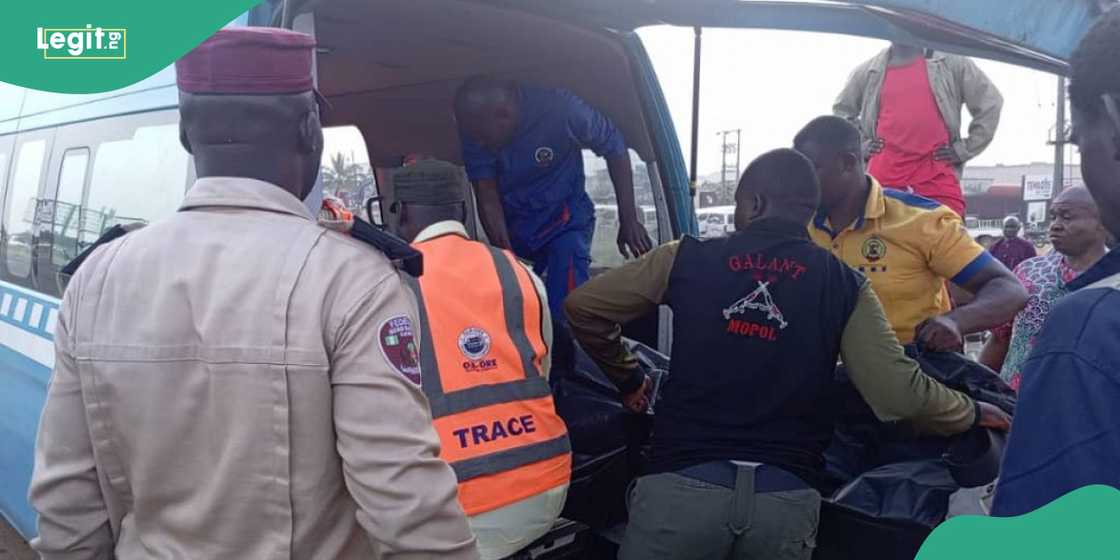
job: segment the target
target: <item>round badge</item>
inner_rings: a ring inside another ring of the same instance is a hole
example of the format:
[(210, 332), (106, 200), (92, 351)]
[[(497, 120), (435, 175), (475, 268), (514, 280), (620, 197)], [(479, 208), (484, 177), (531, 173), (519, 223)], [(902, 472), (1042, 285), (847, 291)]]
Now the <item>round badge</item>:
[(416, 385), (421, 385), (421, 370), (419, 362), (419, 354), (412, 321), (408, 316), (400, 315), (384, 321), (379, 329), (379, 341), (381, 349), (385, 358), (397, 372), (403, 375)]
[(876, 262), (884, 258), (887, 251), (886, 245), (879, 237), (869, 237), (863, 244), (861, 250), (862, 256), (870, 262)]
[(541, 167), (547, 167), (552, 165), (555, 155), (555, 154), (551, 147), (543, 146), (535, 149), (534, 157), (536, 164)]
[(488, 354), (491, 346), (491, 338), (487, 332), (479, 328), (472, 327), (464, 330), (460, 335), (458, 339), (458, 344), (460, 349), (464, 356), (471, 360), (477, 360)]

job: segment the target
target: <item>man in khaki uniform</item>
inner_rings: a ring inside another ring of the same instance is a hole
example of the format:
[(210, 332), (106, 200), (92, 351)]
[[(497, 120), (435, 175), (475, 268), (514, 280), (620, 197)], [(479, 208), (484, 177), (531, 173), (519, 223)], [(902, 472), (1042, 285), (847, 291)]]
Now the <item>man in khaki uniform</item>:
[(30, 499), (39, 516), (39, 535), (32, 545), (46, 558), (365, 559), (478, 558), (477, 549), (457, 499), (455, 475), (437, 456), (439, 447), (426, 401), (418, 386), (416, 307), (388, 259), (373, 247), (317, 226), (301, 201), (313, 187), (321, 156), (322, 137), (310, 73), (313, 39), (281, 29), (223, 29), (177, 63), (184, 146), (195, 156), (198, 178), (176, 215), (97, 249), (75, 274), (66, 292), (55, 337), (57, 359), (40, 428)]

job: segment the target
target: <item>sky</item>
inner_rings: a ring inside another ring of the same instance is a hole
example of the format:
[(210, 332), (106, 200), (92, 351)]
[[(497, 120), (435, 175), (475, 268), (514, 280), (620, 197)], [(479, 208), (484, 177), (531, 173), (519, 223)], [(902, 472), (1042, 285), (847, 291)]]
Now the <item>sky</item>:
[[(831, 112), (832, 103), (853, 69), (889, 45), (885, 41), (838, 35), (789, 31), (707, 29), (703, 30), (698, 167), (702, 175), (720, 170), (721, 130), (742, 129), (742, 168), (755, 156), (775, 147), (790, 146), (797, 131), (812, 118)], [(1001, 122), (991, 146), (971, 163), (985, 165), (1054, 161), (1053, 147), (1047, 144), (1055, 124), (1057, 85), (1056, 75), (977, 58), (976, 62), (1005, 96)], [(650, 55), (669, 106), (687, 163), (690, 145), (693, 50), (693, 31), (689, 28), (661, 26), (638, 31)]]
[[(755, 156), (777, 147), (789, 146), (795, 133), (812, 118), (830, 112), (833, 101), (853, 69), (888, 45), (885, 41), (838, 35), (789, 31), (705, 29), (703, 35), (698, 167), (701, 175), (716, 173), (720, 169), (721, 141), (718, 131), (742, 129), (741, 168)], [(1014, 164), (1054, 160), (1053, 147), (1045, 143), (1053, 136), (1058, 78), (1050, 74), (978, 58), (977, 63), (1002, 92), (1005, 99), (1001, 122), (992, 145), (971, 163), (978, 165)], [(638, 31), (653, 63), (668, 104), (687, 164), (689, 158), (692, 97), (693, 29), (658, 25)], [(356, 129), (328, 131), (325, 158), (336, 149), (355, 154), (357, 161), (368, 161)], [(1069, 152), (1066, 162), (1076, 161), (1076, 154)]]

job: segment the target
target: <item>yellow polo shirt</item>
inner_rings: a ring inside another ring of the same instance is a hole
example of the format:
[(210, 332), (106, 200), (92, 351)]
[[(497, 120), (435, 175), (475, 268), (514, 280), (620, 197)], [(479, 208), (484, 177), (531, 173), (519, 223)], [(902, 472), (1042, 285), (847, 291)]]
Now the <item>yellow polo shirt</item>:
[(864, 214), (846, 230), (834, 233), (825, 215), (818, 214), (809, 227), (810, 235), (816, 243), (868, 277), (900, 342), (906, 344), (913, 341), (916, 326), (926, 319), (950, 310), (950, 301), (943, 281), (949, 280), (959, 285), (966, 283), (993, 258), (969, 235), (958, 215), (948, 208), (932, 200), (902, 191), (883, 188), (877, 180), (869, 176), (871, 187)]

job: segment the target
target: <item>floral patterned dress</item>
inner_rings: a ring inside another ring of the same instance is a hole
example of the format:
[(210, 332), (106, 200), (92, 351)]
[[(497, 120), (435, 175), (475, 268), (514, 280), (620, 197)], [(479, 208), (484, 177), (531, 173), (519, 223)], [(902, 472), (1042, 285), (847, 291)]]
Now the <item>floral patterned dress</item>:
[(1005, 339), (1010, 338), (1009, 348), (999, 376), (1018, 392), (1021, 370), (1035, 344), (1035, 339), (1056, 301), (1067, 293), (1066, 285), (1079, 274), (1069, 264), (1066, 258), (1055, 250), (1046, 255), (1025, 260), (1016, 267), (1014, 272), (1027, 291), (1029, 296), (1026, 306), (1016, 317), (1013, 322), (993, 330), (993, 335)]

